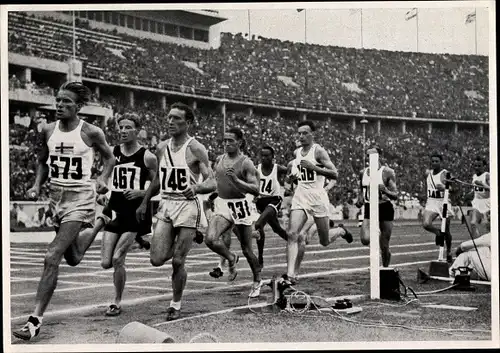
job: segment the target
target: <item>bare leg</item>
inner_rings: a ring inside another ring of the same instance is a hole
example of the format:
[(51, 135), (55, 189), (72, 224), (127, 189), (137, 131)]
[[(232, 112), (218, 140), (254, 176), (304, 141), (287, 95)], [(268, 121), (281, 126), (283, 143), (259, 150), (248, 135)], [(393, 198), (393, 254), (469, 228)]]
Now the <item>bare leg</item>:
[(82, 260), (86, 252), (93, 242), (95, 238), (99, 232), (104, 226), (104, 221), (100, 218), (98, 218), (95, 228), (89, 228), (81, 229), (77, 237), (66, 251), (64, 255), (66, 262), (71, 266), (77, 266)]
[(479, 226), (482, 220), (483, 216), (478, 210), (474, 209), (473, 208), (470, 222), (472, 235), (474, 239), (480, 237)]
[(36, 306), (33, 316), (43, 316), (43, 315), (48, 305), (57, 286), (58, 275), (59, 271), (59, 266), (64, 254), (77, 237), (83, 222), (73, 221), (62, 223), (54, 239), (49, 246), (44, 261), (44, 268), (38, 287), (36, 297)]
[(185, 261), (188, 254), (190, 250), (192, 245), (193, 239), (196, 229), (192, 228), (184, 228), (183, 226), (180, 230), (175, 246), (174, 254), (172, 260), (172, 265), (173, 271), (172, 275), (173, 301), (176, 302), (180, 302), (182, 298), (183, 291), (185, 287), (187, 278), (187, 273), (185, 267)]
[(260, 282), (260, 277), (261, 267), (256, 256), (255, 255), (252, 250), (252, 231), (251, 226), (241, 225), (235, 225), (235, 232), (240, 242), (242, 251), (252, 271), (253, 279), (256, 283)]
[(381, 221), (380, 224), (381, 235), (380, 233), (379, 243), (383, 267), (387, 267), (390, 265), (391, 255), (389, 247), (389, 244), (392, 233), (393, 225), (393, 221)]
[(438, 214), (433, 212), (427, 211), (424, 210), (423, 217), (423, 228), (428, 231), (438, 236), (440, 235), (440, 228), (435, 227), (432, 223), (437, 218)]
[(290, 212), (290, 218), (288, 234), (287, 251), (287, 273), (288, 277), (295, 278), (297, 274), (296, 271), (297, 258), (299, 257), (299, 242), (303, 242), (305, 247), (305, 238), (303, 234), (301, 235), (300, 233), (307, 219), (307, 216), (304, 210), (295, 209)]
[(234, 264), (236, 256), (235, 254), (231, 253), (224, 243), (220, 240), (220, 236), (225, 232), (231, 227), (232, 223), (227, 220), (223, 217), (219, 215), (214, 215), (212, 218), (208, 228), (208, 232), (205, 241), (206, 245), (214, 252), (228, 260), (230, 264)]
[(151, 264), (154, 266), (161, 266), (173, 256), (173, 247), (175, 240), (175, 234), (173, 226), (171, 222), (166, 222), (162, 220), (158, 220), (158, 221), (151, 239), (150, 258)]
[(126, 232), (119, 238), (115, 248), (112, 260), (112, 264), (114, 269), (114, 277), (113, 275), (115, 290), (115, 305), (120, 306), (124, 289), (125, 288), (126, 278), (125, 259), (128, 252), (135, 239), (137, 232)]

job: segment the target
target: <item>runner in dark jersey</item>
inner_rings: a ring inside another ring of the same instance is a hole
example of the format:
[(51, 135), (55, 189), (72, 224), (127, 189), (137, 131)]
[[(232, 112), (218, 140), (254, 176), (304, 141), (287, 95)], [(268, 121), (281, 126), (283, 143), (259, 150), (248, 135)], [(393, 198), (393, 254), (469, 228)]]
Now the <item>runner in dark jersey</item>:
[(115, 301), (107, 308), (106, 316), (118, 316), (121, 312), (121, 301), (126, 279), (126, 273), (124, 264), (126, 255), (137, 236), (145, 235), (151, 232), (152, 218), (150, 206), (146, 211), (147, 215), (142, 221), (138, 222), (136, 218), (136, 210), (141, 205), (146, 189), (146, 181), (153, 179), (157, 168), (157, 157), (138, 143), (138, 133), (140, 129), (140, 121), (137, 116), (128, 113), (118, 120), (121, 144), (114, 147), (113, 152), (115, 159), (115, 166), (113, 170), (111, 181), (111, 196), (107, 207), (115, 213), (115, 217), (104, 228), (105, 232), (103, 236), (101, 252), (101, 266), (106, 269), (113, 267), (114, 271)]

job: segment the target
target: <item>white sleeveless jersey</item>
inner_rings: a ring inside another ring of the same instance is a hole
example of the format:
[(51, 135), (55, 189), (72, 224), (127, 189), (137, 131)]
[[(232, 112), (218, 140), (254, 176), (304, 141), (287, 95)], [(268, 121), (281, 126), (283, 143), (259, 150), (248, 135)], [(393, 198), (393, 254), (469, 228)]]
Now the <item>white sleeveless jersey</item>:
[(159, 162), (160, 194), (163, 199), (182, 199), (185, 197), (181, 194), (193, 185), (198, 184), (199, 179), (199, 175), (192, 172), (187, 164), (186, 155), (187, 146), (195, 138), (191, 136), (178, 151), (174, 153), (172, 149), (172, 139), (167, 140), (164, 154)]
[(278, 179), (278, 168), (277, 164), (274, 164), (271, 173), (267, 176), (264, 175), (262, 171), (262, 166), (260, 163), (257, 167), (260, 177), (260, 189), (259, 191), (260, 195), (269, 196), (280, 196), (280, 185)]
[(437, 187), (440, 186), (445, 187), (441, 180), (442, 175), (446, 176), (447, 171), (448, 170), (444, 169), (443, 170), (438, 173), (439, 174), (434, 175), (432, 170), (429, 171), (427, 178), (427, 195), (429, 199), (444, 199), (444, 190), (442, 191), (437, 190)]
[[(362, 185), (364, 201), (366, 203), (368, 203), (370, 199), (370, 182), (371, 178), (369, 174), (368, 175), (369, 169), (370, 168), (365, 168), (362, 178)], [(375, 176), (377, 184), (380, 185), (384, 185), (383, 178), (383, 174), (385, 167), (386, 166), (381, 166), (378, 170), (376, 176)], [(380, 192), (379, 193), (379, 202), (385, 201), (388, 199), (383, 198)]]
[(307, 160), (311, 162), (316, 165), (320, 164), (315, 160), (315, 152), (319, 144), (313, 144), (310, 149), (308, 153), (304, 156), (302, 154), (303, 147), (298, 148), (295, 153), (296, 157), (295, 161), (299, 172), (298, 177), (298, 188), (307, 189), (313, 189), (317, 190), (324, 189), (325, 179), (324, 175), (319, 175), (314, 171), (309, 170), (300, 166), (301, 160)]
[[(490, 197), (490, 190), (488, 190), (482, 187), (474, 185), (474, 199), (489, 199)], [(489, 172), (484, 172), (479, 176), (475, 174), (473, 176), (472, 183), (474, 184), (475, 181), (479, 181), (484, 184), (486, 184), (486, 177), (489, 176)]]
[(48, 160), (50, 183), (53, 185), (67, 187), (79, 186), (92, 184), (91, 179), (91, 170), (94, 160), (94, 150), (85, 143), (81, 136), (81, 132), (84, 121), (81, 119), (76, 129), (69, 132), (62, 132), (59, 127), (60, 121), (56, 122), (54, 130), (47, 143), (49, 154)]

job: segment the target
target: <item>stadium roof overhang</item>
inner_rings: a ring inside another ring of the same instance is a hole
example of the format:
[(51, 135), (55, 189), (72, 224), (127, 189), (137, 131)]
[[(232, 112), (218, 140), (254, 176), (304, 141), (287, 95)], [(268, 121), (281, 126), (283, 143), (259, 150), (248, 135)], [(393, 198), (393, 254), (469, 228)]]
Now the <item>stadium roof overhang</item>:
[(194, 15), (195, 20), (199, 20), (200, 21), (204, 24), (211, 25), (209, 26), (214, 25), (224, 21), (228, 19), (223, 17), (222, 17), (217, 14), (209, 12), (202, 10), (183, 10), (182, 12), (191, 13), (189, 14)]
[(217, 13), (201, 10), (163, 10), (155, 11), (147, 10), (143, 11), (137, 10), (139, 11), (120, 11), (120, 13), (138, 17), (161, 20), (172, 23), (183, 23), (187, 25), (200, 25), (209, 27), (224, 21), (228, 18), (221, 17)]

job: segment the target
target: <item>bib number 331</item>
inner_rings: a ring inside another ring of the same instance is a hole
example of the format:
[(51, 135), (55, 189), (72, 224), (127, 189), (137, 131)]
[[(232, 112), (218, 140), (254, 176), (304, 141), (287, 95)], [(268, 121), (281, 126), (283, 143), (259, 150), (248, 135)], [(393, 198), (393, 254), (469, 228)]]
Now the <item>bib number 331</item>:
[(243, 200), (245, 201), (230, 202), (226, 203), (231, 211), (233, 219), (238, 219), (240, 220), (245, 218), (251, 215), (249, 205), (247, 200)]

